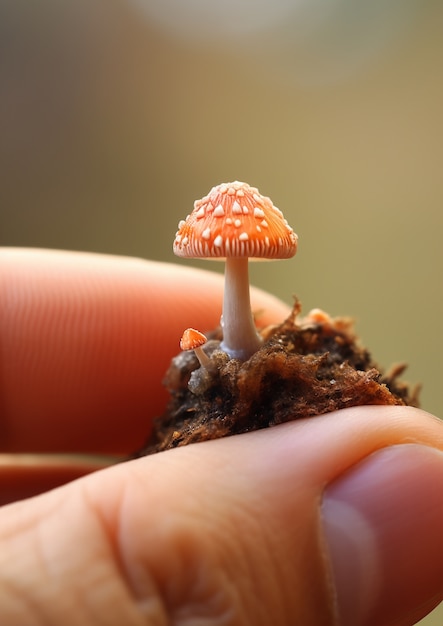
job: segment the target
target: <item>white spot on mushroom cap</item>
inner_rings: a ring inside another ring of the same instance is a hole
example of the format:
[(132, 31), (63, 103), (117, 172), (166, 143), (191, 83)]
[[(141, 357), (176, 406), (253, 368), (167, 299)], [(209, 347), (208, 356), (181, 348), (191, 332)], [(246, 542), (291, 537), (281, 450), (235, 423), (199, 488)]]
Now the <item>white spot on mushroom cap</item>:
[(206, 240), (209, 240), (211, 235), (211, 231), (210, 228), (206, 228), (202, 233), (202, 238)]
[(239, 236), (239, 240), (242, 241), (247, 241), (249, 238), (249, 236), (247, 232), (242, 232)]
[(240, 204), (239, 204), (237, 200), (236, 199), (233, 203), (232, 208), (232, 212), (235, 214), (240, 214), (242, 213), (242, 209)]
[(223, 239), (221, 235), (218, 235), (214, 240), (214, 246), (218, 247), (222, 247), (223, 245)]
[(254, 207), (254, 217), (259, 218), (264, 218), (265, 216), (265, 214), (263, 210), (258, 207)]
[(240, 227), (242, 223), (240, 219), (236, 219), (234, 222), (235, 227), (239, 228)]
[(223, 207), (220, 203), (215, 209), (213, 215), (216, 217), (221, 217), (225, 215), (225, 212)]

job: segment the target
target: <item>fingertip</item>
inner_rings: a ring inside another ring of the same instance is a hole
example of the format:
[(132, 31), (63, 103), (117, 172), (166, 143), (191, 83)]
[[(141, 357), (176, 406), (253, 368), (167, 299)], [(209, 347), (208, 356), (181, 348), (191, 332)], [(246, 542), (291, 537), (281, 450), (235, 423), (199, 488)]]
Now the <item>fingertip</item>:
[[(141, 447), (149, 434), (153, 417), (163, 413), (168, 399), (162, 380), (172, 357), (179, 352), (179, 341), (184, 329), (190, 326), (206, 331), (219, 325), (223, 290), (223, 277), (219, 274), (184, 266), (114, 256), (44, 250), (2, 249), (0, 253), (0, 327), (3, 361), (1, 398), (2, 422), (0, 426), (3, 451), (131, 453)], [(259, 321), (264, 325), (275, 321), (286, 308), (275, 298), (258, 290), (253, 293), (253, 306), (262, 311)]]
[(429, 446), (414, 444), (400, 444), (377, 451), (352, 468), (326, 488), (322, 510), (324, 527), (341, 625), (346, 626), (361, 626), (397, 624), (411, 624), (422, 618), (443, 599), (443, 536), (441, 530), (443, 526), (443, 453)]

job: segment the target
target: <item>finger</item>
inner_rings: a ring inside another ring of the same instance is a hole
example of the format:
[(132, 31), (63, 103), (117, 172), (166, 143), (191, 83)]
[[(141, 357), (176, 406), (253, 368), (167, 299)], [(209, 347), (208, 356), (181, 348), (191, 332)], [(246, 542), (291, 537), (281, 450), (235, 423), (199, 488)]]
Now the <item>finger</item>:
[[(180, 448), (103, 471), (43, 496), (5, 508), (0, 523), (0, 621), (9, 624), (30, 623), (37, 614), (43, 623), (92, 624), (106, 622), (132, 624), (176, 623), (282, 625), (286, 624), (364, 626), (412, 625), (443, 598), (443, 543), (442, 539), (443, 439), (442, 424), (417, 410), (403, 407), (361, 407), (252, 433)], [(348, 544), (342, 539), (346, 527), (350, 534)], [(349, 570), (339, 571), (344, 558)], [(353, 577), (343, 586), (347, 574)]]
[(47, 455), (15, 454), (0, 454), (0, 506), (17, 500), (24, 499), (55, 488), (75, 479), (111, 465), (110, 459), (83, 455)]
[[(167, 398), (161, 382), (171, 357), (179, 351), (179, 340), (184, 329), (190, 325), (207, 331), (219, 324), (223, 283), (222, 276), (195, 269), (134, 259), (91, 254), (12, 249), (4, 249), (0, 254), (0, 386), (0, 433), (1, 449), (7, 451), (130, 452), (141, 446), (149, 431), (151, 418), (163, 412)], [(284, 318), (289, 308), (275, 298), (256, 290), (253, 294), (253, 308), (264, 310), (260, 320), (264, 325)]]

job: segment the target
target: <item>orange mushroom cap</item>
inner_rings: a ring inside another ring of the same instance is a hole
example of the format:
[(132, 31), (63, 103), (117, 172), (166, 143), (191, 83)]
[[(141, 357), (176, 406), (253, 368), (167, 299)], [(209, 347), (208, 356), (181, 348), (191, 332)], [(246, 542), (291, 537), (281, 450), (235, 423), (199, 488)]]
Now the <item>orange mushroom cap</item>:
[(253, 257), (267, 259), (280, 259), (293, 257), (297, 250), (298, 237), (285, 219), (282, 212), (275, 206), (269, 198), (261, 195), (257, 189), (243, 182), (236, 181), (231, 183), (226, 183), (213, 187), (208, 195), (194, 203), (194, 211), (179, 223), (173, 246), (174, 253), (180, 257), (200, 258)]
[(193, 350), (203, 345), (207, 342), (207, 337), (200, 332), (192, 328), (187, 328), (184, 332), (180, 341), (180, 348), (185, 351), (189, 350)]

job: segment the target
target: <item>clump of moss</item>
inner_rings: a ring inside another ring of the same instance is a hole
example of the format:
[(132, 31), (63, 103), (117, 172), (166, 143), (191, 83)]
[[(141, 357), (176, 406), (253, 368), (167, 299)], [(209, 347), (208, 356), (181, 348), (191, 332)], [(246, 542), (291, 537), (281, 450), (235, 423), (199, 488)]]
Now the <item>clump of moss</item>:
[(281, 324), (262, 330), (262, 347), (246, 361), (231, 358), (220, 349), (221, 330), (217, 329), (208, 335), (205, 351), (210, 357), (210, 367), (201, 367), (193, 352), (183, 352), (173, 359), (165, 379), (171, 398), (165, 413), (155, 421), (151, 438), (137, 456), (145, 455), (188, 444), (269, 427), (285, 422), (331, 412), (343, 408), (360, 405), (418, 405), (418, 391), (398, 379), (406, 367), (400, 364), (384, 374), (373, 360), (368, 350), (361, 345), (355, 333), (352, 320), (343, 317), (333, 318), (318, 310), (300, 318), (300, 304), (296, 302), (290, 316)]

